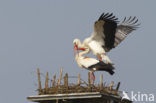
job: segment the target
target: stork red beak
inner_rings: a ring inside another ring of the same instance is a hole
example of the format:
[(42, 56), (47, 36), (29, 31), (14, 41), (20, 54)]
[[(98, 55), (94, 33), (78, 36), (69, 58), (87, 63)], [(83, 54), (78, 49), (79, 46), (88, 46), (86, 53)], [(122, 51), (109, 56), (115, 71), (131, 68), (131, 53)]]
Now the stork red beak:
[(75, 51), (76, 49), (78, 54), (79, 53), (78, 48), (78, 46), (76, 45), (74, 45), (74, 57), (75, 55)]

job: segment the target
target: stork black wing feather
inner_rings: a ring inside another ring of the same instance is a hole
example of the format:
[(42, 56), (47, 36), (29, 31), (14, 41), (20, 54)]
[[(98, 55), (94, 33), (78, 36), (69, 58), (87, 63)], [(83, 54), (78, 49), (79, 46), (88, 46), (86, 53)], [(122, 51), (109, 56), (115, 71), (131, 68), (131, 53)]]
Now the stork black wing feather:
[(132, 31), (137, 29), (138, 28), (140, 24), (136, 23), (138, 22), (138, 19), (136, 19), (135, 15), (132, 19), (131, 15), (127, 20), (126, 17), (125, 17), (123, 21), (117, 28), (115, 36), (115, 41), (114, 45), (115, 47), (126, 38), (128, 34), (132, 32)]
[(102, 21), (100, 20), (104, 21), (103, 29), (104, 31), (103, 30), (104, 38), (104, 44), (105, 42), (104, 46), (103, 46), (106, 51), (111, 49), (114, 48), (115, 36), (117, 26), (118, 20), (117, 22), (118, 18), (117, 18), (112, 14), (114, 13), (108, 14), (110, 13), (103, 14), (105, 13), (102, 13), (98, 20), (98, 21)]
[(88, 66), (89, 70), (91, 70), (92, 72), (93, 68), (96, 68), (96, 71), (105, 71), (109, 73), (111, 75), (115, 74), (114, 73), (113, 69), (114, 71), (115, 68), (110, 64), (106, 64), (103, 62), (99, 61), (99, 63), (92, 65), (89, 67)]
[(107, 18), (112, 17), (113, 13), (112, 13), (107, 16), (104, 17)]

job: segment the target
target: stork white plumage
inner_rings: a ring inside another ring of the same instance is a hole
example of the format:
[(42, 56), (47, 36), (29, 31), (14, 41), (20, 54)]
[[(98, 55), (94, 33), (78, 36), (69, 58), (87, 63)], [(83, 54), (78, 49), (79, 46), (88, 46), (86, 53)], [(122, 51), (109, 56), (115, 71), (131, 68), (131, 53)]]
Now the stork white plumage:
[[(80, 68), (84, 68), (90, 71), (91, 71), (91, 80), (95, 81), (93, 80), (95, 80), (94, 72), (97, 71), (105, 71), (109, 73), (111, 75), (115, 74), (114, 73), (113, 69), (115, 68), (113, 66), (109, 64), (104, 64), (106, 63), (97, 60), (93, 58), (87, 57), (82, 56), (86, 54), (89, 52), (89, 48), (85, 48), (85, 50), (79, 53), (77, 53), (76, 57), (75, 58), (75, 59), (77, 63)], [(75, 50), (76, 48), (78, 52), (78, 50), (78, 49), (76, 46), (74, 49), (74, 53), (75, 55)]]
[(109, 14), (109, 13), (104, 14), (104, 12), (95, 23), (94, 26), (94, 30), (91, 36), (85, 39), (81, 45), (81, 41), (79, 39), (75, 39), (74, 42), (74, 46), (79, 46), (77, 47), (84, 51), (85, 47), (89, 48), (89, 51), (92, 51), (93, 54), (99, 58), (99, 60), (103, 61), (108, 64), (112, 64), (111, 60), (109, 58), (106, 54), (108, 52), (113, 48), (114, 48), (122, 41), (127, 37), (127, 35), (138, 28), (139, 24), (135, 24), (138, 22), (138, 18), (137, 20), (136, 17), (129, 17), (128, 19), (124, 18), (123, 22), (119, 25), (117, 25), (118, 23), (118, 17), (117, 19), (114, 15), (113, 17), (113, 13)]

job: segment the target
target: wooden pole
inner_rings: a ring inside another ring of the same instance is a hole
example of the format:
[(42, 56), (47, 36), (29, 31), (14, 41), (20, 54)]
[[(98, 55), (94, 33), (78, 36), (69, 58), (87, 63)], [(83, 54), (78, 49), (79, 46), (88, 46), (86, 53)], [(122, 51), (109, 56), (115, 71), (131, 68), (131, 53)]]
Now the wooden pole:
[(60, 72), (60, 76), (58, 84), (59, 86), (61, 83), (63, 70), (61, 67)]
[(100, 90), (104, 89), (103, 88), (103, 74), (101, 74), (100, 79)]
[(59, 101), (60, 100), (56, 99), (56, 103), (59, 103)]
[(48, 75), (48, 71), (46, 74), (45, 86), (45, 90), (49, 89), (48, 88), (48, 82), (49, 78)]
[(81, 82), (80, 78), (80, 74), (78, 74), (78, 86), (80, 86)]
[(118, 82), (116, 89), (116, 91), (118, 91), (120, 86), (120, 82)]
[(53, 77), (52, 83), (52, 87), (55, 87), (55, 82), (56, 84), (55, 80), (56, 82), (56, 74), (54, 74)]
[(64, 87), (66, 84), (66, 74), (64, 77)]
[(42, 90), (40, 77), (40, 71), (38, 67), (37, 71), (38, 79), (39, 90), (39, 94), (41, 94)]
[(66, 75), (66, 87), (68, 87), (68, 73), (64, 74)]
[(64, 80), (64, 85), (68, 91), (68, 75), (69, 74), (65, 73)]
[(110, 85), (110, 90), (112, 90), (113, 89), (114, 81), (112, 81)]
[(58, 85), (59, 81), (59, 79), (57, 79), (56, 88), (56, 93), (60, 92), (59, 91)]
[(88, 72), (88, 84), (90, 90), (91, 88), (91, 83), (90, 72)]
[(57, 86), (58, 88), (59, 84), (59, 79), (57, 79), (56, 87)]

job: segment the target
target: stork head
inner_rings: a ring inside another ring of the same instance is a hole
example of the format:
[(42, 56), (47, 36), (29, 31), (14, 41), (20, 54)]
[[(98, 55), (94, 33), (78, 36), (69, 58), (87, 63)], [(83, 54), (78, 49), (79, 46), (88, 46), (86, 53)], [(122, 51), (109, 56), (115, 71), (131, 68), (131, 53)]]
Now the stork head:
[(81, 43), (82, 42), (78, 39), (74, 39), (73, 43), (75, 47), (76, 46), (79, 46)]
[(77, 50), (77, 53), (79, 48), (78, 47), (80, 44), (80, 40), (78, 39), (74, 39), (73, 43), (74, 47), (74, 57), (75, 55), (75, 50)]

